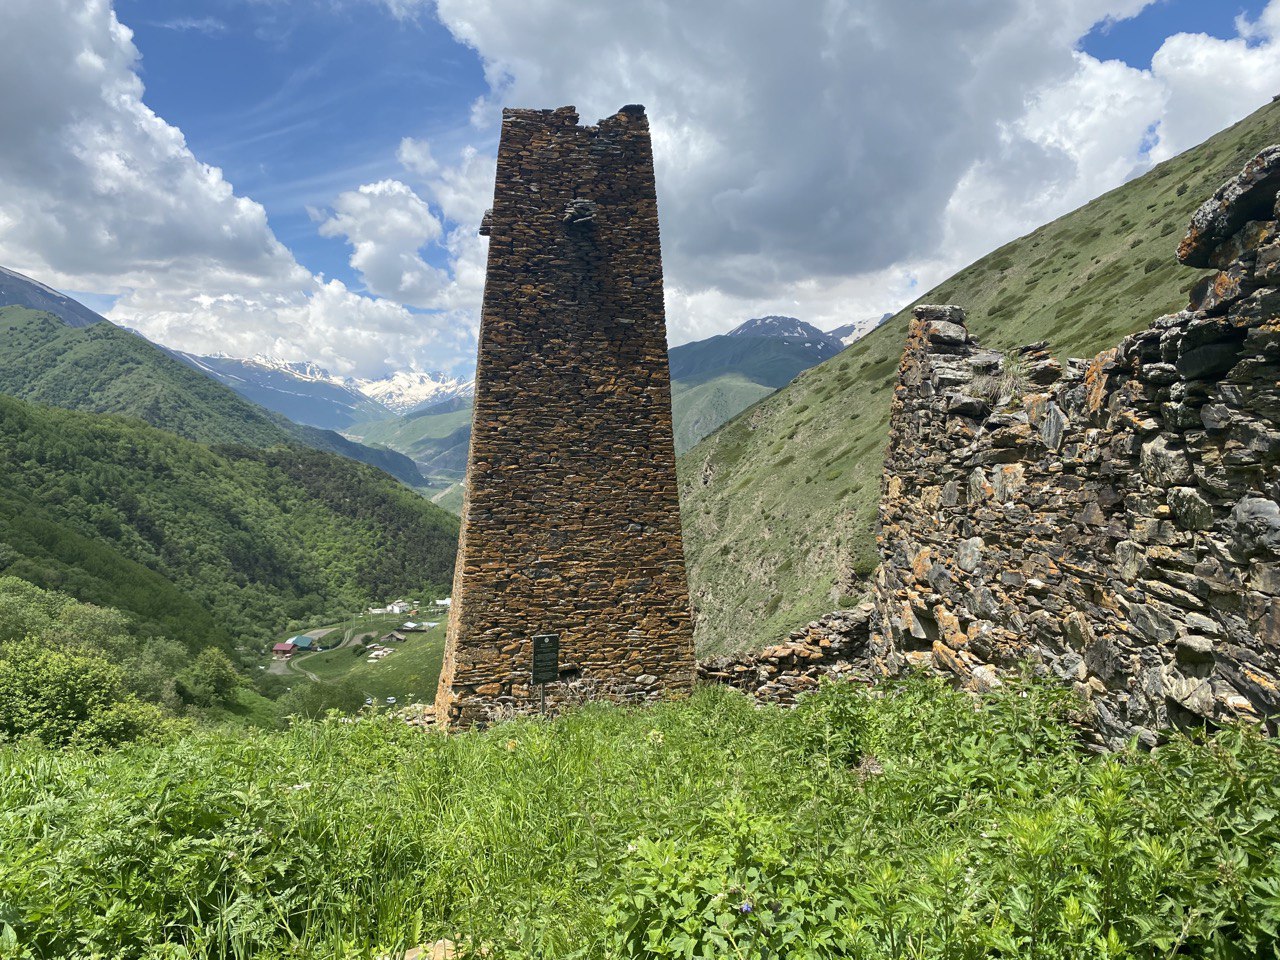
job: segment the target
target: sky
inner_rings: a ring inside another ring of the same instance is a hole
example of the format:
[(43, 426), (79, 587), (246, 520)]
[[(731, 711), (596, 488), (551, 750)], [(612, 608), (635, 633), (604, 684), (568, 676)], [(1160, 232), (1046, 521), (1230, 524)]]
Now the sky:
[(465, 374), (474, 364), (487, 241), (475, 231), (491, 200), (500, 108), (575, 105), (587, 123), (634, 102), (646, 104), (653, 132), (671, 344), (725, 332), (748, 317), (788, 313), (827, 329), (897, 309), (969, 262), (1207, 138), (1280, 94), (1280, 0), (513, 0), (4, 0), (1, 10), (0, 264), (70, 292), (113, 320), (170, 346), (197, 352), (315, 361), (344, 376), (379, 377), (401, 369)]

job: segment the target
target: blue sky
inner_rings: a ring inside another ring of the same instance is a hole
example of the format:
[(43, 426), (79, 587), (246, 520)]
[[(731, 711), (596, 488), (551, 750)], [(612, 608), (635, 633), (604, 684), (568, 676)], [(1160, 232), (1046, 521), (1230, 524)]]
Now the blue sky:
[[(375, 8), (256, 3), (239, 0), (187, 0), (176, 17), (173, 0), (122, 0), (117, 5), (118, 17), (133, 30), (140, 53), (148, 106), (182, 129), (196, 156), (224, 170), (230, 183), (265, 206), (275, 233), (309, 269), (362, 286), (348, 263), (349, 249), (341, 239), (320, 237), (307, 208), (324, 208), (343, 190), (403, 173), (394, 155), (403, 136), (430, 138), (434, 144), (460, 149), (468, 140), (470, 105), (487, 91), (479, 59), (434, 18), (399, 19)], [(428, 247), (425, 260), (443, 266), (442, 250)]]
[(1118, 59), (1135, 68), (1144, 69), (1150, 66), (1152, 57), (1169, 36), (1179, 33), (1202, 33), (1222, 40), (1236, 35), (1236, 18), (1242, 16), (1255, 20), (1265, 6), (1265, 0), (1160, 0), (1147, 7), (1137, 16), (1121, 20), (1100, 22), (1081, 41), (1081, 49), (1100, 60)]
[(1194, 145), (1280, 94), (1280, 0), (853, 0), (790, 4), (762, 0), (298, 0), (3, 0), (0, 32), (9, 42), (0, 69), (0, 126), (24, 134), (0, 140), (0, 264), (75, 293), (117, 321), (183, 350), (314, 360), (339, 373), (371, 377), (406, 369), (465, 372), (473, 365), (486, 247), (475, 228), (490, 196), (500, 107), (577, 105), (586, 123), (635, 101), (647, 105), (653, 131), (671, 343), (721, 334), (751, 316), (788, 313), (828, 329), (897, 309), (966, 263)]

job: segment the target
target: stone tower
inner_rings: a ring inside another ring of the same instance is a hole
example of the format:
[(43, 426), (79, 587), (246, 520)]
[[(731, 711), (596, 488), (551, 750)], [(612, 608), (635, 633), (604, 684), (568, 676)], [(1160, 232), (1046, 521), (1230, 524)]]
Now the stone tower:
[[(493, 207), (480, 229), (490, 237), (482, 316), (467, 491), (444, 665), (437, 694), (438, 720), (463, 727), (511, 712), (524, 712), (586, 694), (646, 700), (692, 688), (695, 669), (675, 470), (658, 220), (649, 128), (642, 106), (627, 106), (595, 126), (579, 127), (576, 109), (504, 110)], [(535, 645), (539, 655), (538, 676), (547, 686), (533, 683)]]

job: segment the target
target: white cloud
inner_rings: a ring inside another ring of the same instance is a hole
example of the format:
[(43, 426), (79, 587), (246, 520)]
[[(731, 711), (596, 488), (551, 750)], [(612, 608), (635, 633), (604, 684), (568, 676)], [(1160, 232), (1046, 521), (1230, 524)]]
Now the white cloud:
[(370, 292), (414, 306), (433, 307), (440, 291), (449, 281), (447, 273), (428, 264), (419, 254), (423, 247), (442, 238), (443, 228), (426, 203), (407, 184), (394, 180), (382, 180), (339, 195), (332, 216), (322, 222), (319, 229), (322, 235), (332, 237), (345, 236), (354, 249), (349, 262), (361, 275)]
[[(478, 223), (492, 200), (495, 158), (468, 145), (462, 149), (456, 161), (443, 167), (433, 156), (429, 142), (404, 138), (396, 155), (409, 174), (415, 175), (420, 193), (401, 181), (388, 180), (367, 184), (337, 197), (330, 215), (319, 214), (321, 235), (345, 238), (353, 250), (349, 261), (371, 293), (424, 309), (452, 311), (472, 333), (477, 329), (488, 242), (477, 234)], [(422, 254), (433, 247), (446, 267), (433, 267)], [(449, 223), (447, 233), (441, 222)]]
[(227, 24), (223, 21), (211, 16), (197, 18), (193, 17), (180, 17), (157, 23), (162, 28), (183, 32), (188, 31), (203, 33), (212, 36), (225, 33), (228, 29)]
[[(350, 262), (372, 297), (306, 271), (272, 233), (264, 210), (191, 153), (180, 131), (146, 108), (131, 33), (116, 20), (109, 0), (7, 0), (0, 8), (0, 34), (21, 38), (0, 61), (0, 85), (23, 95), (0, 98), (0, 125), (23, 134), (0, 139), (0, 262), (56, 285), (117, 296), (111, 317), (185, 349), (316, 359), (340, 372), (373, 375), (395, 367), (444, 367), (471, 361), (488, 244), (475, 231), (492, 198), (497, 104), (550, 107), (576, 102), (587, 123), (633, 101), (646, 103), (653, 123), (672, 341), (720, 333), (746, 316), (785, 311), (827, 327), (893, 309), (975, 257), (1206, 137), (1280, 92), (1280, 0), (1226, 41), (1192, 34), (1168, 38), (1145, 71), (1079, 54), (1074, 45), (1099, 18), (1132, 16), (1149, 0), (915, 0), (705, 3), (647, 0), (624, 6), (571, 0), (437, 0), (441, 22), (480, 55), (491, 90), (474, 107), (476, 147), (405, 137), (396, 152), (404, 174), (337, 191), (316, 229), (351, 244)], [(364, 0), (406, 20), (430, 11), (428, 0)]]
[(430, 7), (430, 0), (372, 0), (375, 4), (383, 6), (396, 18), (405, 20), (413, 18)]
[[(607, 5), (551, 0), (530, 4), (488, 0), (438, 0), (438, 15), (458, 39), (478, 50), (492, 93), (477, 111), (493, 122), (497, 104), (546, 107), (575, 102), (587, 123), (629, 101), (646, 103), (654, 134), (671, 335), (676, 342), (721, 332), (746, 315), (787, 311), (829, 326), (896, 307), (982, 253), (1108, 190), (1172, 151), (1183, 150), (1254, 109), (1279, 90), (1276, 38), (1280, 0), (1273, 0), (1257, 23), (1241, 24), (1251, 44), (1192, 35), (1169, 38), (1147, 72), (1076, 53), (1075, 44), (1097, 21), (1135, 16), (1151, 0), (990, 0), (960, 5), (951, 0), (772, 3), (706, 4), (650, 0), (628, 10), (624, 30)], [(1149, 156), (1141, 149), (1153, 126), (1160, 136)]]
[(407, 169), (421, 176), (429, 176), (437, 172), (439, 165), (432, 154), (429, 142), (405, 136), (401, 141), (396, 156), (400, 163)]
[[(0, 127), (17, 134), (0, 138), (0, 263), (61, 287), (118, 296), (108, 316), (163, 342), (193, 350), (280, 354), (292, 359), (320, 359), (342, 373), (376, 374), (421, 364), (438, 367), (469, 361), (469, 351), (454, 341), (472, 326), (458, 316), (416, 317), (398, 303), (358, 295), (336, 281), (326, 282), (303, 268), (273, 234), (262, 205), (236, 194), (219, 170), (197, 160), (180, 132), (145, 106), (132, 33), (116, 19), (109, 0), (7, 0), (0, 9), (0, 34), (13, 39), (0, 61)], [(398, 217), (362, 227), (370, 243), (401, 234), (439, 240), (444, 230), (433, 216), (409, 205)], [(353, 223), (360, 217), (360, 192), (342, 195)], [(433, 283), (429, 272), (400, 281), (409, 289)], [(388, 201), (374, 191), (369, 204)]]

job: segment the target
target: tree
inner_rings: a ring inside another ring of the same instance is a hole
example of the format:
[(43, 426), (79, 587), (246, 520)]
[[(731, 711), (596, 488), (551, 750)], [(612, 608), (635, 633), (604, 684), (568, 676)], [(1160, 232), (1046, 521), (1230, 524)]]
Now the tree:
[(187, 668), (177, 675), (178, 692), (184, 702), (203, 707), (228, 704), (234, 697), (235, 693), (245, 682), (229, 658), (222, 650), (211, 647), (203, 650)]

